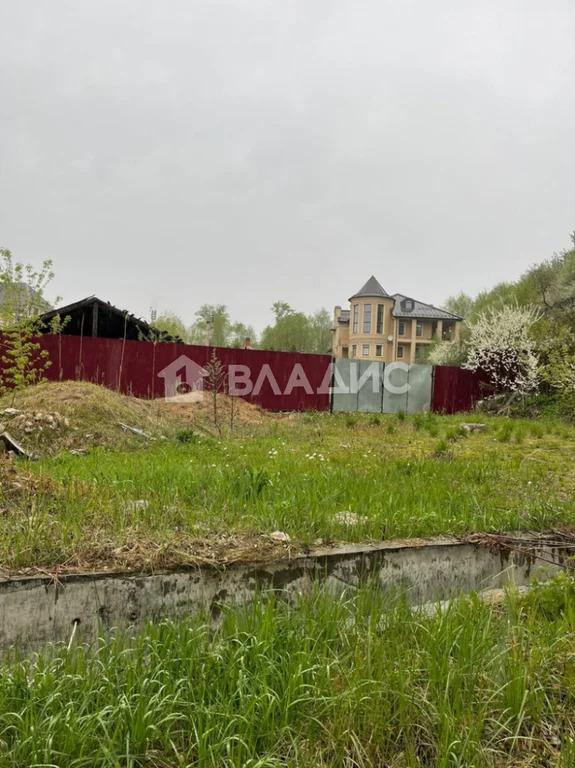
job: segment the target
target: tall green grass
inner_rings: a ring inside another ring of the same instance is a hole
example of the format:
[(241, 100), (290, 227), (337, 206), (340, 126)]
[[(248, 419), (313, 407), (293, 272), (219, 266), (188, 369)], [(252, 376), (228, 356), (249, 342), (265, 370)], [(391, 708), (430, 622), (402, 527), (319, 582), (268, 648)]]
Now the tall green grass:
[(575, 759), (575, 648), (573, 590), (565, 589), (558, 609), (539, 611), (510, 595), (502, 608), (487, 607), (475, 598), (461, 600), (427, 615), (367, 587), (337, 599), (321, 588), (291, 607), (276, 599), (224, 612), (219, 628), (211, 628), (207, 617), (152, 626), (132, 641), (123, 636), (101, 641), (96, 649), (72, 646), (28, 661), (6, 662), (0, 672), (0, 766), (61, 766), (67, 768), (236, 767), (383, 766), (572, 766)]
[[(54, 479), (64, 490), (56, 497), (36, 490), (20, 504), (17, 514), (6, 514), (0, 534), (0, 564), (10, 567), (53, 566), (73, 556), (88, 561), (96, 554), (122, 546), (128, 540), (147, 538), (162, 546), (224, 531), (255, 534), (281, 530), (300, 542), (358, 540), (468, 533), (476, 530), (541, 529), (560, 524), (572, 525), (575, 519), (574, 477), (569, 469), (575, 458), (574, 431), (559, 435), (549, 425), (491, 419), (488, 432), (468, 435), (459, 428), (459, 419), (434, 416), (373, 418), (363, 414), (316, 415), (311, 420), (307, 414), (286, 422), (277, 422), (233, 438), (219, 440), (185, 432), (177, 443), (157, 442), (132, 452), (96, 450), (85, 456), (63, 455), (35, 464), (34, 471)], [(350, 525), (342, 522), (341, 510), (356, 512), (357, 523)]]

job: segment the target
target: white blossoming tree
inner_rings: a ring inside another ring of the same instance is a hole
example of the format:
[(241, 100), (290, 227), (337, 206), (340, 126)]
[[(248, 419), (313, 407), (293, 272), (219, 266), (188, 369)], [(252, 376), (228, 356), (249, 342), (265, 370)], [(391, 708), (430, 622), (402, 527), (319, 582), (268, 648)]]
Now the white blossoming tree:
[(536, 349), (536, 343), (532, 335), (533, 326), (540, 316), (539, 310), (533, 307), (506, 305), (499, 308), (492, 308), (477, 316), (473, 324), (469, 326), (466, 344), (466, 360), (462, 367), (474, 371), (483, 370), (496, 390), (514, 392), (521, 395), (536, 391), (539, 385), (539, 362)]
[(433, 345), (428, 357), (428, 362), (433, 365), (440, 366), (452, 366), (461, 367), (466, 359), (465, 345), (459, 340), (453, 340), (449, 341), (439, 341)]

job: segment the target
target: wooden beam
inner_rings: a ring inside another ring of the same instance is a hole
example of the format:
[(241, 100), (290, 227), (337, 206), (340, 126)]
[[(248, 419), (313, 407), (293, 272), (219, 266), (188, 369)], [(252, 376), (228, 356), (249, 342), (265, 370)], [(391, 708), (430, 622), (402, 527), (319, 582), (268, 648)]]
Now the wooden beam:
[(98, 337), (98, 302), (94, 301), (92, 308), (92, 337)]

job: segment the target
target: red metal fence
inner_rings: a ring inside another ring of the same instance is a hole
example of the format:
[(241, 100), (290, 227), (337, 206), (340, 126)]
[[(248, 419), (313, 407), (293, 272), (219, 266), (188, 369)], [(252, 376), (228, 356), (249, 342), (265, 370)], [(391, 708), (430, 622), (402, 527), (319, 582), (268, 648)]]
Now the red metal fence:
[[(40, 347), (47, 351), (51, 364), (44, 377), (50, 380), (86, 380), (142, 398), (163, 397), (166, 393), (166, 374), (173, 376), (183, 371), (189, 361), (204, 369), (213, 353), (210, 347), (121, 340), (48, 334), (39, 338)], [(226, 374), (233, 368), (238, 372), (236, 394), (266, 409), (279, 411), (326, 410), (330, 408), (331, 356), (241, 349), (216, 348), (216, 354)], [(447, 414), (472, 410), (476, 402), (485, 395), (485, 376), (455, 367), (434, 367), (431, 408), (434, 412)]]
[(432, 398), (432, 412), (451, 414), (464, 411), (471, 411), (478, 400), (485, 396), (486, 379), (484, 375), (456, 367), (436, 366), (434, 368)]
[[(186, 359), (204, 368), (209, 362), (213, 350), (208, 347), (179, 344), (158, 343), (72, 336), (45, 335), (39, 338), (42, 349), (46, 350), (52, 363), (44, 376), (51, 380), (86, 380), (144, 398), (164, 397), (166, 377), (160, 375), (167, 367), (171, 376), (186, 366)], [(239, 371), (237, 392), (248, 401), (270, 410), (329, 410), (330, 356), (240, 349), (216, 348), (217, 358), (227, 372), (230, 365), (246, 367)]]

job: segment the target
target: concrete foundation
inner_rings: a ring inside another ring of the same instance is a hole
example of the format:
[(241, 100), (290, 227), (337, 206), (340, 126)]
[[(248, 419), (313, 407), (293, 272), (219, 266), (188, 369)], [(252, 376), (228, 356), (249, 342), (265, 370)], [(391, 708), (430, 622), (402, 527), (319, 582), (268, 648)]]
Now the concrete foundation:
[(461, 593), (503, 587), (512, 580), (518, 587), (554, 572), (575, 551), (547, 543), (542, 539), (525, 538), (520, 552), (442, 537), (437, 539), (382, 542), (375, 545), (348, 545), (333, 549), (318, 551), (286, 561), (254, 564), (236, 564), (225, 569), (201, 568), (179, 572), (144, 574), (93, 574), (71, 575), (56, 580), (42, 577), (20, 577), (0, 581), (0, 650), (16, 647), (23, 652), (39, 650), (48, 643), (68, 641), (75, 626), (77, 638), (85, 642), (94, 642), (101, 626), (105, 632), (115, 628), (136, 630), (149, 621), (157, 621), (165, 617), (185, 617), (206, 608), (215, 621), (223, 605), (246, 604), (262, 591), (277, 590), (287, 599), (310, 590), (314, 582), (324, 582), (335, 594), (374, 579), (387, 591), (405, 591), (410, 602), (416, 604), (449, 599)]

